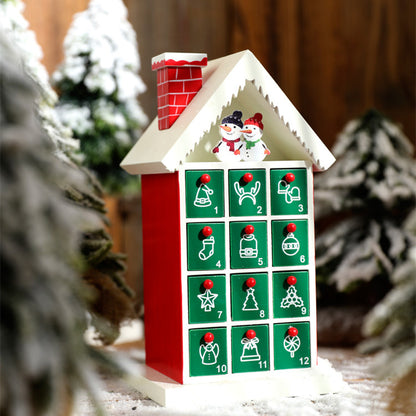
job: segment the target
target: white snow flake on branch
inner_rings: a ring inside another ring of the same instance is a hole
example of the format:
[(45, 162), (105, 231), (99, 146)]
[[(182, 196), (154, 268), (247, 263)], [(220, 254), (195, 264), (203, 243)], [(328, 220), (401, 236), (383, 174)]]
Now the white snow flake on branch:
[(89, 108), (85, 106), (82, 107), (71, 104), (66, 104), (59, 106), (56, 110), (61, 121), (66, 125), (73, 130), (76, 130), (81, 133), (85, 133), (93, 128), (93, 123), (90, 118), (91, 112)]
[[(64, 42), (66, 57), (65, 63), (54, 75), (54, 81), (58, 82), (65, 78), (69, 78), (76, 84), (84, 80), (85, 84), (90, 91), (100, 91), (107, 95), (116, 92), (119, 101), (126, 101), (135, 97), (146, 90), (145, 85), (137, 73), (140, 69), (140, 60), (137, 51), (136, 35), (131, 25), (127, 24), (127, 10), (121, 0), (92, 0), (86, 11), (76, 14)], [(147, 120), (142, 116), (141, 124), (145, 124)], [(87, 57), (89, 62), (88, 69), (86, 65)]]
[(23, 13), (25, 6), (21, 0), (15, 0), (13, 1), (0, 1), (0, 29), (4, 31), (11, 39), (21, 57), (24, 70), (29, 75), (39, 88), (40, 95), (37, 101), (38, 106), (37, 110), (42, 123), (43, 128), (47, 131), (49, 137), (55, 146), (55, 152), (56, 156), (65, 161), (69, 161), (68, 155), (72, 156), (79, 147), (79, 142), (73, 139), (71, 130), (63, 126), (53, 107), (56, 103), (58, 98), (55, 92), (52, 88), (49, 82), (49, 76), (46, 69), (41, 62), (43, 55), (42, 50), (36, 39), (35, 33), (29, 29), (29, 22), (24, 18)]
[(404, 258), (416, 230), (412, 232), (403, 230), (401, 224), (412, 209), (416, 200), (416, 164), (412, 156), (412, 146), (400, 130), (375, 111), (369, 111), (363, 118), (350, 122), (339, 136), (333, 152), (340, 157), (329, 171), (316, 175), (315, 186), (315, 211), (317, 219), (338, 211), (342, 215), (340, 220), (324, 232), (317, 235), (316, 246), (316, 261), (318, 272), (327, 273), (326, 278), (337, 286), (338, 290), (343, 291), (356, 281), (369, 281), (377, 276), (383, 275), (391, 277)]
[(107, 192), (122, 192), (134, 189), (137, 179), (127, 175), (119, 166), (122, 158), (138, 138), (148, 120), (136, 97), (147, 89), (139, 75), (140, 61), (135, 33), (127, 18), (127, 10), (122, 0), (91, 0), (86, 10), (75, 15), (64, 42), (65, 60), (53, 77), (60, 94), (58, 106), (62, 122), (73, 129), (74, 135), (80, 142), (86, 165), (95, 171)]

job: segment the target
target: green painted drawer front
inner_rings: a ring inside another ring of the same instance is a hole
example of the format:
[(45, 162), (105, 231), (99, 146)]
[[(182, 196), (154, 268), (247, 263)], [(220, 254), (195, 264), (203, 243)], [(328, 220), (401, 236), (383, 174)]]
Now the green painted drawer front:
[[(272, 221), (272, 242), (273, 264), (274, 267), (285, 266), (299, 266), (308, 264), (308, 224), (307, 220), (281, 220), (277, 221)], [(287, 228), (289, 224), (294, 224), (297, 229), (293, 232), (289, 232)]]
[(268, 277), (266, 273), (254, 273), (252, 274), (237, 274), (231, 275), (231, 297), (232, 321), (247, 320), (268, 319)]
[[(261, 371), (268, 371), (270, 367), (269, 348), (269, 331), (267, 325), (254, 325), (252, 326), (237, 326), (232, 328), (232, 372), (235, 373)], [(255, 331), (250, 333), (249, 331)]]
[(270, 172), (271, 215), (291, 215), (308, 214), (307, 186), (307, 174), (306, 169), (272, 169)]
[(227, 316), (226, 311), (226, 290), (225, 275), (216, 275), (214, 276), (188, 276), (188, 299), (189, 323), (209, 323), (222, 322), (226, 321)]
[[(187, 244), (188, 270), (194, 271), (205, 270), (223, 270), (225, 267), (225, 244), (224, 223), (187, 223)], [(213, 233), (209, 236), (203, 236), (202, 231), (206, 226), (211, 227)]]
[[(266, 183), (265, 170), (259, 169), (252, 170), (229, 170), (229, 194), (230, 216), (249, 216), (266, 215)], [(247, 177), (252, 180), (248, 181)]]
[(274, 318), (285, 318), (309, 316), (309, 279), (307, 271), (294, 271), (290, 272), (277, 272), (273, 273), (273, 300)]
[[(310, 327), (309, 322), (297, 322), (290, 324), (287, 323), (274, 325), (274, 351), (275, 369), (305, 368), (311, 366), (310, 347)], [(290, 336), (289, 331), (290, 326), (296, 328), (298, 332), (296, 336)]]
[[(250, 222), (230, 222), (230, 261), (232, 269), (247, 268), (260, 268), (267, 267), (267, 225), (266, 221), (254, 221)], [(250, 234), (246, 234), (245, 228), (250, 225), (254, 227), (254, 232)]]
[[(228, 370), (227, 363), (227, 345), (226, 328), (205, 328), (203, 329), (191, 329), (189, 332), (189, 342), (190, 376), (204, 376), (226, 374)], [(213, 334), (213, 340), (210, 342), (206, 342), (204, 336), (208, 333)]]
[(185, 172), (186, 194), (186, 212), (187, 218), (222, 217), (224, 216), (224, 176), (222, 170), (194, 170), (196, 171), (191, 170)]

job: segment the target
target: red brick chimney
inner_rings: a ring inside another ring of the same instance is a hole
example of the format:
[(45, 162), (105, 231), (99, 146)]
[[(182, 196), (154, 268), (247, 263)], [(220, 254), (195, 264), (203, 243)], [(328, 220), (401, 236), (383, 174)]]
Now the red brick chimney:
[(202, 86), (202, 67), (207, 65), (207, 55), (198, 53), (175, 53), (167, 52), (152, 58), (152, 70), (157, 70), (158, 117), (158, 123), (159, 131), (170, 128), (189, 103), (194, 97)]

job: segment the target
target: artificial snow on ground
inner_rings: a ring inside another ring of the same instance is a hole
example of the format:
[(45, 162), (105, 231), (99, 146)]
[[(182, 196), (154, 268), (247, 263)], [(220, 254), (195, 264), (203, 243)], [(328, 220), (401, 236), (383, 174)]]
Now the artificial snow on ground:
[[(216, 405), (214, 396), (211, 405), (189, 410), (166, 408), (160, 406), (144, 395), (121, 380), (110, 376), (103, 376), (102, 405), (109, 416), (192, 416), (322, 416), (393, 416), (416, 415), (416, 408), (409, 409), (405, 413), (388, 411), (391, 398), (392, 385), (390, 381), (379, 381), (374, 379), (371, 372), (371, 367), (374, 361), (373, 356), (364, 356), (351, 349), (338, 349), (320, 348), (318, 352), (319, 356), (329, 360), (337, 371), (341, 372), (344, 380), (348, 385), (347, 391), (340, 393), (323, 395), (312, 398), (294, 397), (263, 401), (246, 401), (243, 396), (240, 403), (223, 406)], [(73, 416), (95, 416), (94, 408), (86, 395), (82, 394), (77, 398)], [(129, 357), (140, 363), (144, 363), (144, 351), (140, 342), (135, 344), (123, 344), (132, 346), (124, 350)], [(122, 348), (123, 343), (132, 341), (135, 337), (127, 330), (122, 332), (122, 337), (117, 344)], [(134, 330), (136, 335), (141, 333), (140, 324), (135, 323)]]

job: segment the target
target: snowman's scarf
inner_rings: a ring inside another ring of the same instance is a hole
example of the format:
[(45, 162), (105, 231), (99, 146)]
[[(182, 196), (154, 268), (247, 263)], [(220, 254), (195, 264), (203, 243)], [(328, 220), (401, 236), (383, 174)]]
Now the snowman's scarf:
[(235, 144), (241, 140), (239, 138), (235, 140), (228, 140), (224, 138), (222, 138), (222, 141), (226, 143), (229, 148), (230, 148), (229, 151), (234, 152), (235, 148)]
[(255, 141), (246, 141), (246, 146), (247, 150), (249, 150), (253, 147), (259, 142), (260, 142), (260, 139), (259, 139)]

